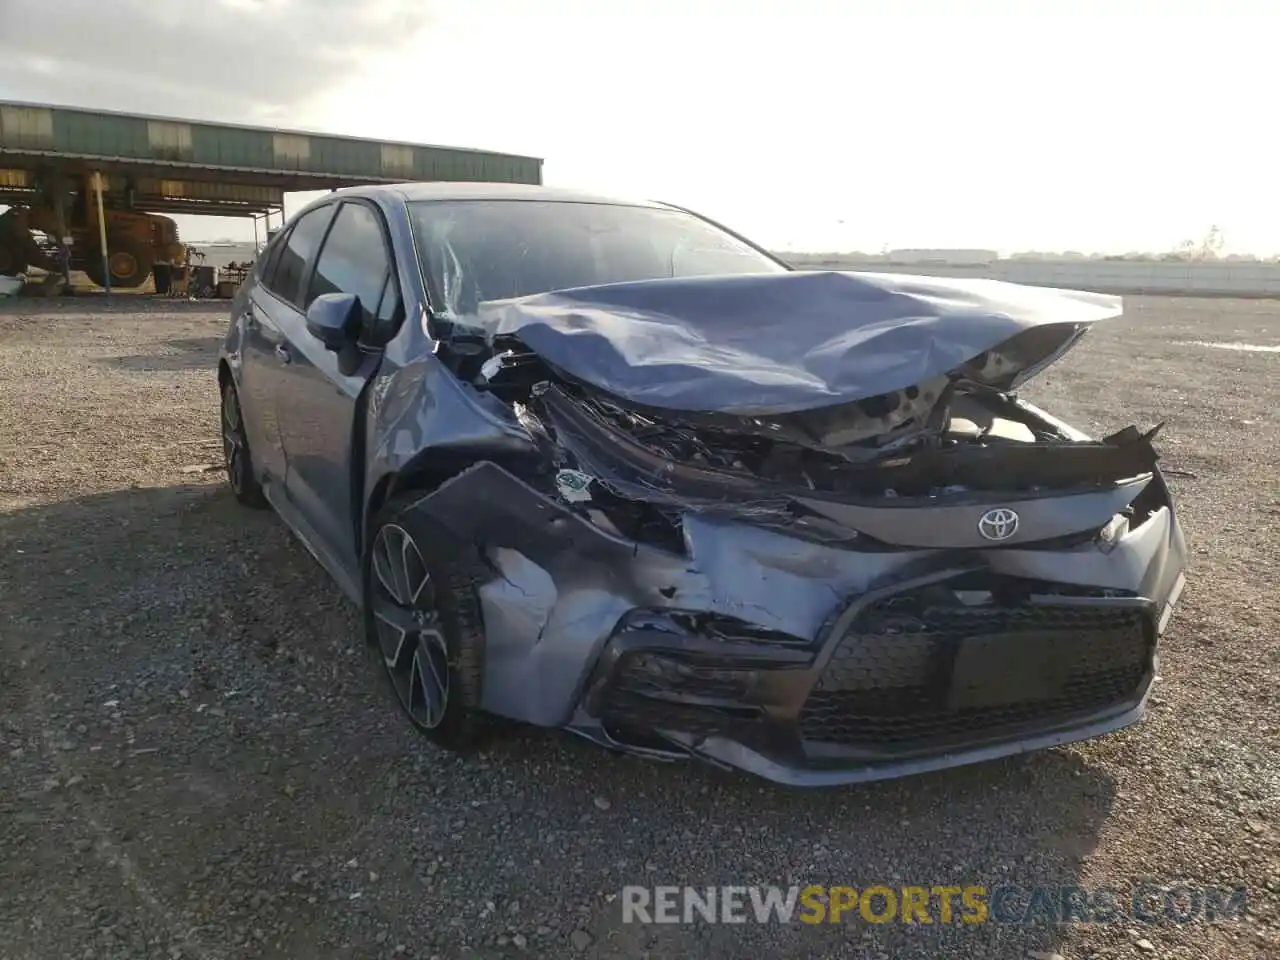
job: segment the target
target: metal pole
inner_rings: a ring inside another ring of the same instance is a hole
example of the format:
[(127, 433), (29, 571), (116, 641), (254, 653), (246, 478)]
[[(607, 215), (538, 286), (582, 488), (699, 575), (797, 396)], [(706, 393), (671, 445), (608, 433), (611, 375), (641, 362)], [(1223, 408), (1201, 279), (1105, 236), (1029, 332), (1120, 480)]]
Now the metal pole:
[(61, 172), (53, 174), (53, 204), (58, 233), (56, 240), (63, 282), (62, 295), (69, 295), (72, 291), (70, 277), (70, 259), (68, 245), (68, 230), (66, 224), (66, 214), (65, 205), (68, 185)]
[(251, 218), (254, 226), (254, 242), (255, 258), (259, 249), (258, 214), (255, 213)]
[(103, 197), (103, 183), (101, 173), (96, 170), (92, 176), (93, 186), (95, 190), (99, 229), (99, 237), (102, 254), (104, 281), (104, 289), (109, 300), (111, 289), (111, 280)]

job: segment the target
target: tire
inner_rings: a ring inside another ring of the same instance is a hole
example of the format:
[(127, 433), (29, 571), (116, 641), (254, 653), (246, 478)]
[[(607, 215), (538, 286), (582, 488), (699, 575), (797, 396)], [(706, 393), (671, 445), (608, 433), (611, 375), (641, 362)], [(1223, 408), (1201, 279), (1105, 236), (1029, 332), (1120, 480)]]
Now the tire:
[(26, 255), (21, 245), (14, 239), (7, 237), (0, 237), (0, 276), (15, 276), (27, 273), (29, 265)]
[[(149, 247), (128, 236), (108, 237), (109, 263), (112, 289), (128, 289), (142, 286), (150, 275), (154, 260), (153, 253)], [(106, 287), (101, 248), (94, 247), (87, 251), (84, 269), (89, 278), (100, 287)]]
[(473, 545), (460, 542), (438, 524), (407, 509), (421, 494), (392, 499), (374, 518), (364, 569), (364, 614), (366, 637), (403, 712), (422, 734), (439, 746), (454, 752), (467, 752), (479, 746), (490, 726), (481, 709), (485, 643), (481, 611), (476, 585), (489, 577)]
[(243, 505), (258, 509), (265, 508), (268, 504), (255, 474), (237, 392), (233, 382), (227, 382), (221, 389), (221, 422), (224, 462), (229, 486), (238, 501)]

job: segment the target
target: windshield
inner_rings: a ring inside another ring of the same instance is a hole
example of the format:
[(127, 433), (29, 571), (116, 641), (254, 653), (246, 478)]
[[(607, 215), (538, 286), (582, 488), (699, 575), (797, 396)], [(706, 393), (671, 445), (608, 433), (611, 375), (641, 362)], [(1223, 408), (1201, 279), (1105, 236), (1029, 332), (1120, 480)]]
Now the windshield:
[(473, 315), (480, 302), (528, 295), (581, 286), (689, 276), (785, 272), (787, 268), (737, 238), (686, 212), (667, 209), (583, 202), (507, 200), (411, 201), (409, 208), (412, 227), (433, 303), (437, 311), (457, 316)]

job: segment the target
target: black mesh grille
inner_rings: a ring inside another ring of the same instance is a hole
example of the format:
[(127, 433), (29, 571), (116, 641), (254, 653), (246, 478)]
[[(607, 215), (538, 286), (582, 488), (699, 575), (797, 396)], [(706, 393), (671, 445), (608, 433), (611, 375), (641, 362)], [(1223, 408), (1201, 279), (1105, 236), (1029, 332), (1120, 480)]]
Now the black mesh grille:
[(649, 651), (638, 651), (624, 655), (604, 693), (601, 715), (612, 725), (642, 728), (672, 728), (699, 735), (727, 734), (758, 722), (762, 716), (759, 708), (750, 704), (749, 697), (755, 681), (755, 672), (712, 667)]
[(1135, 608), (1036, 604), (965, 606), (951, 593), (934, 591), (893, 597), (866, 608), (842, 638), (803, 708), (799, 724), (804, 739), (866, 748), (903, 747), (953, 739), (962, 740), (1021, 727), (1050, 725), (1123, 703), (1137, 696), (1151, 662), (1152, 646), (1145, 613)]
[(752, 674), (744, 671), (724, 669), (680, 660), (657, 653), (637, 652), (625, 656), (615, 676), (616, 689), (621, 692), (654, 697), (674, 696), (703, 698), (738, 703), (745, 700), (750, 689)]

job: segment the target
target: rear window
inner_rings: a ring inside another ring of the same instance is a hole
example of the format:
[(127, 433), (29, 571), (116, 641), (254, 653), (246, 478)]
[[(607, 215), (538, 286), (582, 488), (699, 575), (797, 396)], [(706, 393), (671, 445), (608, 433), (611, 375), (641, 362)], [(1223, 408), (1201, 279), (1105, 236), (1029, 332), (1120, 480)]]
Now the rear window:
[(288, 231), (283, 229), (281, 233), (270, 240), (261, 255), (261, 266), (259, 272), (259, 280), (265, 285), (270, 287), (275, 269), (288, 238)]
[(304, 213), (292, 228), (268, 284), (269, 289), (283, 300), (293, 303), (298, 302), (306, 269), (318, 250), (334, 210), (332, 204)]

